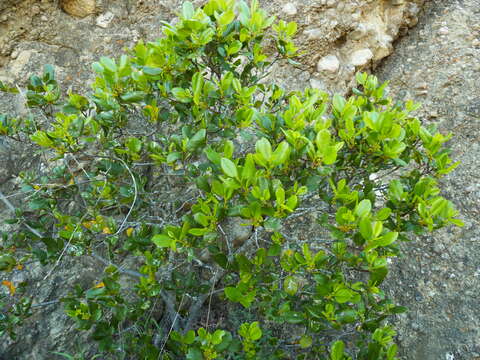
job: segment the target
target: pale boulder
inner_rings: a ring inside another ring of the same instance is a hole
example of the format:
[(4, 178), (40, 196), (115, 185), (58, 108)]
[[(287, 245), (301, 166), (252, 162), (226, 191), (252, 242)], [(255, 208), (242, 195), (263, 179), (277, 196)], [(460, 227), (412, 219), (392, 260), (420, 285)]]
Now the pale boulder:
[(297, 14), (297, 10), (296, 6), (292, 3), (288, 3), (283, 6), (282, 10), (285, 14), (289, 16), (293, 16)]
[(340, 64), (340, 63), (338, 59), (335, 55), (330, 54), (320, 59), (317, 65), (317, 70), (320, 72), (326, 72), (335, 73), (339, 70)]
[(96, 0), (61, 0), (60, 3), (61, 8), (68, 14), (77, 17), (82, 18), (95, 13), (96, 9)]
[(362, 66), (367, 64), (374, 56), (374, 55), (370, 49), (366, 48), (365, 49), (361, 49), (356, 51), (352, 53), (350, 60), (350, 63), (355, 66)]

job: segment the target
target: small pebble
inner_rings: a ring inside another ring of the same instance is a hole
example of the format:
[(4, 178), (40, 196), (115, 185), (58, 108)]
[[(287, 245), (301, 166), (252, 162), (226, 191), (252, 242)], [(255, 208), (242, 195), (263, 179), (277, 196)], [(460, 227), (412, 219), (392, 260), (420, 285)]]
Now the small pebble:
[(110, 12), (106, 12), (106, 13), (99, 15), (96, 20), (96, 25), (102, 28), (107, 28), (113, 19), (114, 18), (114, 14)]
[(449, 31), (448, 27), (441, 27), (440, 29), (439, 27), (438, 34), (441, 35), (446, 35), (450, 32)]
[(297, 14), (297, 10), (296, 6), (292, 3), (288, 3), (283, 6), (282, 10), (285, 14), (289, 16), (293, 16)]
[(340, 63), (338, 59), (335, 55), (328, 55), (320, 59), (317, 65), (317, 70), (320, 72), (325, 71), (333, 73), (335, 73), (339, 70)]
[(374, 55), (370, 49), (366, 48), (367, 49), (363, 49), (355, 51), (352, 55), (350, 61), (351, 64), (355, 66), (362, 66), (366, 64), (372, 59)]
[(305, 36), (306, 35), (308, 39), (312, 40), (316, 39), (320, 39), (324, 33), (320, 28), (312, 28), (314, 29), (309, 29), (304, 31)]

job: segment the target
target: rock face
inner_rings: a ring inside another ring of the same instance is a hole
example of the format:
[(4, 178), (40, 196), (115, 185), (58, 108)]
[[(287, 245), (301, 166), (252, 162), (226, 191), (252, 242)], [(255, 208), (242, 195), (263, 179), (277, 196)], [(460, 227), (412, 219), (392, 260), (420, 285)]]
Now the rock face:
[[(265, 2), (264, 6), (269, 9), (271, 13), (284, 17), (286, 21), (295, 20), (298, 24), (299, 34), (297, 43), (305, 54), (301, 62), (305, 65), (306, 73), (299, 70), (292, 71), (290, 68), (284, 72), (280, 65), (276, 71), (275, 76), (281, 74), (285, 86), (296, 86), (300, 89), (303, 85), (297, 79), (305, 79), (317, 84), (321, 82), (324, 89), (333, 92), (346, 93), (351, 86), (354, 72), (374, 66), (391, 53), (393, 49), (392, 44), (393, 40), (406, 33), (407, 29), (416, 24), (418, 20), (417, 16), (424, 1), (394, 1), (390, 0), (370, 1), (343, 0), (337, 1), (329, 0), (315, 1), (309, 0), (295, 3), (279, 1)], [(339, 63), (338, 69), (333, 71), (336, 67), (333, 62), (327, 65), (333, 58), (325, 58), (334, 53)], [(330, 70), (323, 69), (326, 65)], [(289, 16), (294, 13), (295, 8), (295, 16)]]
[(351, 64), (356, 67), (360, 67), (366, 65), (374, 56), (374, 55), (371, 50), (367, 48), (368, 49), (363, 49), (357, 50), (353, 52), (350, 58), (350, 64)]
[(70, 15), (77, 17), (82, 18), (95, 13), (96, 7), (96, 0), (61, 0), (60, 5), (63, 10)]
[(399, 303), (408, 306), (410, 311), (396, 320), (403, 360), (436, 360), (440, 359), (463, 360), (480, 360), (480, 314), (478, 310), (480, 289), (480, 185), (478, 178), (480, 166), (480, 47), (480, 24), (480, 2), (476, 0), (447, 1), (432, 2), (416, 28), (398, 43), (394, 53), (377, 70), (381, 79), (390, 81), (391, 94), (398, 99), (413, 99), (423, 104), (417, 113), (425, 123), (435, 123), (443, 133), (451, 132), (453, 136), (449, 143), (455, 161), (460, 161), (460, 165), (442, 181), (446, 194), (455, 204), (465, 224), (463, 228), (444, 229), (433, 236), (427, 235), (416, 241), (402, 244), (405, 256), (397, 262), (391, 270), (391, 292)]
[[(172, 20), (182, 0), (107, 1), (103, 0), (61, 0), (59, 9), (52, 1), (25, 0), (21, 1), (7, 0), (8, 6), (0, 5), (0, 26), (6, 31), (0, 31), (0, 78), (18, 81), (24, 79), (27, 74), (40, 70), (36, 65), (36, 56), (40, 54), (53, 54), (54, 65), (67, 69), (69, 74), (75, 74), (67, 83), (77, 89), (90, 79), (89, 65), (101, 55), (116, 56), (126, 46), (131, 46), (137, 39), (153, 40), (159, 35), (159, 20)], [(392, 52), (392, 42), (418, 21), (417, 15), (425, 0), (406, 0), (402, 1), (384, 0), (373, 1), (361, 0), (315, 0), (296, 1), (278, 0), (270, 1), (262, 0), (260, 5), (271, 14), (289, 21), (296, 21), (299, 28), (297, 42), (305, 55), (301, 59), (303, 70), (287, 68), (280, 64), (274, 71), (274, 75), (284, 86), (300, 89), (307, 81), (321, 82), (327, 91), (345, 93), (351, 85), (352, 74), (356, 71), (376, 64)], [(25, 65), (19, 64), (13, 55), (30, 50), (36, 51)], [(362, 61), (356, 60), (352, 64), (352, 54), (368, 48), (372, 55), (363, 53)], [(325, 71), (322, 59), (332, 54), (337, 57), (338, 67), (332, 58)], [(12, 75), (10, 67), (17, 69)]]

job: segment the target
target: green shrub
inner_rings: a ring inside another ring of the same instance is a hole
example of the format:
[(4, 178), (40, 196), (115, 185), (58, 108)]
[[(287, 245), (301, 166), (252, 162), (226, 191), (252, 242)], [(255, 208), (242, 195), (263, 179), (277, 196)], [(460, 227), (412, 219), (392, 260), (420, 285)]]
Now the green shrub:
[[(357, 73), (358, 87), (348, 99), (313, 89), (290, 93), (265, 79), (276, 61), (293, 62), (298, 53), (291, 40), (296, 31), (295, 23), (276, 22), (259, 9), (256, 1), (211, 0), (200, 10), (185, 2), (177, 25), (163, 24), (163, 38), (148, 44), (141, 42), (117, 60), (104, 57), (92, 66), (97, 75), (91, 95), (61, 94), (51, 66), (46, 66), (42, 77), (32, 76), (25, 95), (32, 114), (24, 118), (0, 116), (0, 134), (18, 141), (35, 143), (47, 161), (44, 173), (21, 173), (25, 203), (9, 222), (22, 225), (17, 232), (3, 233), (0, 268), (9, 272), (28, 261), (38, 261), (53, 273), (64, 257), (90, 256), (106, 266), (103, 278), (86, 288), (74, 283), (70, 295), (60, 300), (69, 316), (99, 344), (90, 352), (111, 359), (396, 359), (395, 331), (385, 322), (388, 317), (406, 310), (394, 304), (379, 287), (387, 275), (389, 259), (399, 255), (398, 243), (412, 236), (453, 224), (461, 226), (451, 202), (441, 196), (437, 180), (455, 168), (443, 144), (449, 139), (409, 114), (418, 107), (411, 102), (393, 103), (375, 77)], [(14, 326), (32, 314), (34, 298), (14, 292), (11, 299), (4, 298), (0, 332), (15, 336)], [(297, 214), (317, 213), (320, 233), (298, 242), (286, 226), (301, 229)], [(1, 84), (2, 91), (17, 91)], [(126, 261), (137, 269), (124, 269)]]

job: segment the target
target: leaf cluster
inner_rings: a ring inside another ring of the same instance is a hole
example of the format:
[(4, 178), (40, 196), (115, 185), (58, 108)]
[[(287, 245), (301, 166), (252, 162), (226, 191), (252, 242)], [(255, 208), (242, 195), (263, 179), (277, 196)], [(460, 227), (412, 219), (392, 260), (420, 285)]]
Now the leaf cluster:
[[(0, 115), (0, 135), (35, 144), (48, 161), (45, 173), (23, 172), (20, 177), (25, 200), (9, 222), (20, 226), (18, 231), (3, 234), (0, 261), (1, 271), (16, 271), (28, 261), (37, 261), (54, 271), (64, 257), (91, 256), (105, 266), (104, 275), (92, 286), (73, 284), (69, 295), (59, 299), (79, 330), (88, 331), (97, 343), (97, 355), (118, 359), (362, 359), (396, 359), (395, 332), (385, 319), (406, 309), (393, 303), (381, 289), (391, 258), (400, 255), (398, 243), (413, 235), (451, 225), (462, 225), (451, 202), (440, 194), (439, 179), (455, 168), (445, 144), (449, 139), (410, 114), (418, 107), (412, 102), (394, 103), (374, 76), (361, 73), (356, 75), (358, 86), (348, 98), (309, 88), (291, 93), (266, 80), (274, 63), (281, 61), (293, 62), (298, 52), (292, 41), (297, 24), (277, 21), (258, 7), (258, 1), (210, 0), (200, 9), (185, 1), (176, 25), (163, 23), (163, 38), (147, 43), (141, 42), (118, 59), (103, 57), (91, 67), (97, 75), (90, 94), (61, 94), (52, 67), (46, 65), (43, 77), (32, 76), (27, 93), (28, 119)], [(324, 233), (309, 235), (308, 241), (297, 241), (287, 227), (301, 228), (296, 216), (305, 211), (317, 214)], [(17, 305), (0, 319), (0, 332), (14, 334), (13, 325), (20, 322)], [(14, 300), (25, 304), (21, 319), (29, 318), (32, 299), (20, 294)], [(126, 261), (137, 267), (128, 270), (121, 264)], [(2, 84), (1, 91), (17, 91)]]

